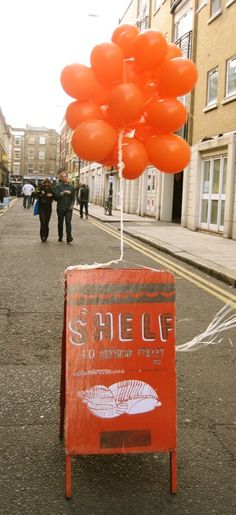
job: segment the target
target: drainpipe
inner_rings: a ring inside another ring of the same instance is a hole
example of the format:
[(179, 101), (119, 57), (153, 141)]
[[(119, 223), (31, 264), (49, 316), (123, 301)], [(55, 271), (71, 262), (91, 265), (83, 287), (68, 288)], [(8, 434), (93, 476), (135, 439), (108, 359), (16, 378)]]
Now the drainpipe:
[[(192, 41), (192, 49), (191, 60), (193, 60), (196, 64), (197, 44), (197, 30), (198, 16), (196, 13), (198, 6), (198, 0), (193, 1), (193, 20)], [(194, 107), (195, 89), (196, 88), (194, 88), (190, 95), (190, 103), (189, 118), (188, 129), (187, 140), (190, 146), (192, 146), (193, 132)]]

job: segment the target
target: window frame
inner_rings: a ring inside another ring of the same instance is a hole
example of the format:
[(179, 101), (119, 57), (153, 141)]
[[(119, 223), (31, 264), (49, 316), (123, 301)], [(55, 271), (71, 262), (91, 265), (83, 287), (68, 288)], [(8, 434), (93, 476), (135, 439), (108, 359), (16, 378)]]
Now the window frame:
[[(206, 98), (206, 107), (211, 107), (217, 105), (218, 96), (218, 92), (219, 74), (219, 68), (218, 66), (212, 69), (207, 72), (207, 79)], [(209, 96), (210, 88), (210, 80), (216, 72), (218, 74), (217, 79), (216, 97), (214, 100), (210, 101), (209, 99), (210, 95)]]
[(34, 164), (32, 163), (28, 163), (27, 168), (27, 172), (30, 174), (34, 172)]
[(21, 158), (21, 149), (15, 148), (14, 149), (14, 160), (20, 160)]
[[(236, 67), (236, 55), (233, 56), (226, 60), (225, 80), (225, 99), (229, 98), (235, 95), (236, 95), (236, 85), (235, 83), (235, 87), (234, 91), (230, 92), (229, 94), (228, 90), (227, 92), (229, 79), (228, 68), (228, 64), (229, 66), (230, 62), (235, 61), (235, 69)], [(236, 72), (235, 73), (236, 75)]]
[(215, 1), (216, 3), (216, 0), (211, 0), (210, 5), (210, 16), (211, 18), (216, 16), (216, 15), (222, 11), (222, 2), (221, 0), (217, 0), (217, 1), (219, 5), (219, 7), (213, 11), (213, 5)]
[(45, 150), (39, 150), (38, 157), (39, 160), (45, 160)]
[(34, 160), (34, 149), (30, 149), (29, 147), (28, 152), (28, 160)]

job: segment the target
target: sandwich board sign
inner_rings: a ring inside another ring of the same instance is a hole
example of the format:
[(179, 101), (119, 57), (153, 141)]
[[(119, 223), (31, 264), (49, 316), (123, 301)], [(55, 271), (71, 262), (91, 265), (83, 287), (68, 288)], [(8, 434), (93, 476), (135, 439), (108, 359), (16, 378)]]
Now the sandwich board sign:
[(174, 275), (168, 272), (145, 269), (102, 269), (68, 269), (66, 273), (63, 338), (62, 343), (61, 378), (61, 406), (60, 435), (65, 434), (66, 472), (66, 497), (70, 499), (72, 486), (71, 469), (71, 456), (85, 454), (145, 453), (170, 452), (170, 486), (172, 494), (176, 492), (176, 383), (175, 360), (175, 288)]

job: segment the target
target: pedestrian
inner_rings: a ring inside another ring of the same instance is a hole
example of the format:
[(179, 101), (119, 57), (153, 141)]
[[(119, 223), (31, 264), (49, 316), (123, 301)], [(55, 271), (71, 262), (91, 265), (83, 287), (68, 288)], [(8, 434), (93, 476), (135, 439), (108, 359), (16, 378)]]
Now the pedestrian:
[(67, 242), (69, 244), (73, 241), (71, 224), (73, 209), (75, 198), (75, 191), (73, 187), (69, 182), (68, 175), (66, 172), (61, 172), (59, 176), (59, 182), (55, 188), (55, 199), (57, 202), (58, 229), (58, 242), (63, 242), (63, 233), (64, 219), (65, 221)]
[(26, 206), (29, 210), (31, 203), (31, 198), (32, 194), (35, 190), (35, 189), (31, 183), (25, 183), (22, 188), (23, 200), (23, 207), (26, 208)]
[(52, 204), (54, 197), (54, 193), (51, 181), (47, 177), (36, 190), (33, 194), (34, 198), (38, 199), (39, 203), (39, 209), (40, 231), (40, 238), (43, 243), (47, 241), (49, 234), (49, 224), (51, 216), (52, 210)]
[(75, 188), (75, 193), (76, 205), (80, 204), (79, 203), (79, 195), (80, 185), (78, 182)]
[(84, 207), (85, 215), (86, 219), (88, 219), (88, 211), (89, 193), (89, 188), (87, 184), (82, 184), (80, 188), (79, 194), (80, 206), (80, 218), (83, 218), (83, 209)]

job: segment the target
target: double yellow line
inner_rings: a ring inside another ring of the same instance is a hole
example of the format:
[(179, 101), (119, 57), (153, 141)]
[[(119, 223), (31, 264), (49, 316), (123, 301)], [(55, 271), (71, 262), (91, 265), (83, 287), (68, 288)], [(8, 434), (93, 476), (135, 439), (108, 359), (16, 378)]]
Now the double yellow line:
[[(156, 263), (158, 263), (169, 270), (173, 272), (177, 275), (187, 280), (199, 288), (205, 291), (209, 294), (212, 295), (225, 304), (230, 305), (234, 309), (236, 309), (236, 295), (227, 291), (215, 284), (211, 283), (207, 280), (184, 267), (178, 264), (175, 264), (167, 258), (159, 254), (154, 249), (148, 248), (140, 243), (124, 235), (124, 243), (135, 250), (144, 255)], [(89, 222), (110, 235), (119, 240), (120, 240), (120, 234), (114, 229), (97, 221), (90, 219)]]

